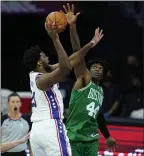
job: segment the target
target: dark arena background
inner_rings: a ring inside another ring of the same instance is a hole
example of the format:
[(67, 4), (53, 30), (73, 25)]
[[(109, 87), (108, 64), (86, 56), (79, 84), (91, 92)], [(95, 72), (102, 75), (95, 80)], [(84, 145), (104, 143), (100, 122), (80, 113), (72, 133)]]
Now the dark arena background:
[[(103, 83), (105, 97), (103, 105), (103, 112), (105, 116), (110, 133), (117, 141), (119, 145), (115, 152), (108, 152), (106, 148), (104, 137), (101, 135), (99, 147), (99, 156), (107, 155), (132, 156), (140, 156), (144, 155), (144, 121), (143, 88), (143, 47), (142, 43), (144, 22), (144, 6), (143, 2), (77, 2), (73, 2), (76, 8), (76, 12), (80, 11), (81, 13), (77, 22), (77, 27), (81, 42), (81, 46), (89, 42), (94, 33), (95, 28), (98, 26), (104, 30), (104, 37), (97, 47), (91, 50), (86, 57), (86, 61), (93, 59), (95, 57), (102, 57), (109, 63), (110, 70), (106, 78)], [(1, 69), (2, 83), (1, 82), (2, 88), (1, 92), (2, 100), (2, 113), (7, 114), (7, 98), (10, 93), (15, 91), (18, 92), (22, 99), (23, 104), (21, 108), (22, 113), (31, 113), (31, 96), (29, 86), (29, 82), (28, 71), (23, 66), (21, 62), (25, 50), (36, 44), (40, 45), (41, 48), (50, 58), (51, 63), (57, 63), (57, 56), (54, 47), (50, 38), (47, 34), (44, 28), (44, 22), (46, 17), (50, 12), (60, 10), (65, 2), (32, 2), (1, 2), (1, 41), (2, 71)], [(67, 117), (68, 107), (70, 95), (74, 80), (74, 76), (72, 75), (59, 84), (64, 99), (65, 113), (64, 111), (65, 118)], [(69, 56), (72, 52), (70, 41), (69, 30), (68, 27), (64, 32), (60, 34), (60, 39)], [(116, 101), (118, 103), (117, 107), (113, 109)]]

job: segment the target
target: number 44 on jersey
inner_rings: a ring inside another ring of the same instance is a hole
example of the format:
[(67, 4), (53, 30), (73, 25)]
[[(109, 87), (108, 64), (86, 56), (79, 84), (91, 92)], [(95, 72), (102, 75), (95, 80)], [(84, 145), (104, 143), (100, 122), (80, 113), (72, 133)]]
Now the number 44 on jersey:
[(91, 102), (91, 103), (87, 105), (86, 110), (88, 111), (88, 115), (93, 117), (94, 118), (95, 118), (100, 108), (98, 105), (95, 109), (95, 105), (97, 105), (93, 102)]

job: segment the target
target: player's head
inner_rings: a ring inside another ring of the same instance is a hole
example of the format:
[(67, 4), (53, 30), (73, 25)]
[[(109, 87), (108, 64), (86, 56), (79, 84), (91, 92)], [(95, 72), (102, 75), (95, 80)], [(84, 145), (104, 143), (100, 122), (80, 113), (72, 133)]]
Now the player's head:
[(14, 111), (19, 111), (21, 106), (21, 100), (20, 96), (16, 93), (13, 93), (9, 95), (8, 98), (8, 104), (9, 110)]
[(105, 77), (107, 72), (108, 72), (108, 68), (107, 63), (105, 60), (101, 59), (95, 59), (93, 60), (89, 62), (88, 61), (87, 67), (90, 71), (92, 75), (92, 78), (99, 82), (101, 82), (104, 77)]
[(24, 54), (23, 61), (26, 67), (31, 71), (36, 71), (34, 70), (41, 72), (45, 71), (44, 70), (48, 72), (50, 69), (49, 64), (49, 60), (45, 53), (42, 52), (39, 46), (35, 46), (33, 47), (32, 47), (25, 52)]

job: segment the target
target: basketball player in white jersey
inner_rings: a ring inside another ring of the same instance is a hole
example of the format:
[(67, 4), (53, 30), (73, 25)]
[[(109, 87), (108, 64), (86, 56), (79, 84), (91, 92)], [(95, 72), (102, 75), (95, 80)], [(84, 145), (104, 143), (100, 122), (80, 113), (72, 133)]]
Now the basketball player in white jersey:
[(60, 42), (58, 34), (51, 29), (46, 27), (48, 33), (52, 40), (58, 55), (59, 64), (49, 65), (49, 61), (47, 56), (41, 50), (38, 46), (33, 47), (25, 52), (23, 60), (24, 63), (28, 68), (31, 71), (29, 75), (30, 77), (30, 86), (32, 94), (32, 112), (31, 121), (33, 122), (30, 139), (32, 150), (34, 156), (71, 156), (71, 150), (70, 146), (69, 141), (66, 135), (66, 131), (65, 127), (63, 123), (63, 99), (61, 94), (59, 90), (58, 83), (63, 80), (65, 76), (69, 74), (72, 68), (71, 67), (75, 67), (80, 65), (82, 59), (84, 58), (88, 51), (96, 45), (96, 34), (93, 39), (81, 49), (72, 55), (68, 59), (68, 57), (63, 47)]

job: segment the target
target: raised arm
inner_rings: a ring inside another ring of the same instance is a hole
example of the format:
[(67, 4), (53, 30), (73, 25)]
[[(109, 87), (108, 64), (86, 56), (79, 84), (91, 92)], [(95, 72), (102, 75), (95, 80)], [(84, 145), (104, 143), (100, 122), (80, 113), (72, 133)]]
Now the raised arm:
[(76, 23), (77, 19), (80, 14), (80, 12), (76, 13), (76, 16), (74, 13), (74, 5), (72, 4), (71, 8), (68, 2), (67, 4), (67, 8), (64, 4), (63, 7), (65, 11), (65, 14), (67, 18), (67, 21), (69, 25), (70, 29), (70, 37), (72, 46), (73, 52), (75, 52), (81, 49), (80, 40), (77, 32)]
[[(74, 54), (75, 52), (80, 50), (81, 48), (80, 41), (77, 31), (76, 25), (77, 19), (80, 14), (81, 13), (76, 13), (75, 15), (74, 11), (74, 7), (73, 3), (70, 7), (69, 3), (67, 3), (67, 6), (63, 5), (64, 11), (65, 9), (65, 14), (67, 18), (68, 23), (70, 28), (70, 38), (73, 51)], [(74, 70), (76, 78), (78, 78), (82, 73), (85, 62), (84, 58), (80, 60), (76, 60), (79, 59), (77, 56), (77, 58), (75, 57), (76, 58), (72, 60), (75, 66), (75, 61), (77, 62), (76, 63), (80, 64), (74, 67)], [(79, 62), (80, 61), (82, 62)]]
[[(70, 57), (71, 65), (74, 67), (75, 75), (77, 79), (86, 73), (86, 75), (88, 75), (91, 73), (87, 72), (85, 62), (85, 56), (89, 50), (95, 46), (103, 36), (102, 32), (103, 31), (99, 32), (99, 28), (97, 29), (96, 30), (94, 37), (90, 42), (81, 49), (79, 36), (78, 35), (76, 25), (77, 18), (80, 13), (74, 14), (74, 6), (72, 3), (71, 8), (68, 2), (67, 4), (67, 8), (66, 6), (63, 6), (67, 19), (68, 22), (70, 27), (70, 34), (71, 42), (74, 54), (71, 56)], [(98, 36), (99, 35), (101, 36)], [(98, 38), (99, 37), (101, 38)]]
[(45, 26), (46, 30), (51, 38), (55, 47), (56, 51), (58, 55), (59, 64), (59, 68), (58, 68), (50, 73), (43, 74), (38, 80), (37, 78), (36, 84), (37, 82), (37, 87), (42, 90), (45, 90), (50, 86), (61, 81), (62, 79), (63, 81), (63, 78), (69, 74), (72, 68), (70, 64), (69, 58), (66, 53), (59, 39), (59, 37), (57, 33), (53, 29), (53, 27), (49, 28), (47, 24)]
[[(100, 31), (98, 27), (95, 31), (95, 34), (92, 40), (78, 51), (74, 53), (69, 57), (70, 61), (72, 67), (75, 68), (75, 73), (77, 78), (82, 77), (80, 76), (84, 76), (84, 74), (88, 75), (86, 77), (90, 74), (88, 71), (87, 69), (86, 71), (86, 67), (85, 63), (84, 58), (89, 50), (98, 44), (98, 43), (102, 38), (103, 37), (102, 30)], [(53, 70), (59, 67), (59, 64), (55, 64), (54, 66), (51, 66)]]
[[(94, 40), (91, 41), (84, 46), (78, 51), (72, 54), (69, 58), (70, 63), (73, 68), (75, 68), (81, 65), (81, 63), (88, 52), (91, 48), (94, 48), (92, 47), (96, 44), (92, 41)], [(57, 70), (55, 69), (59, 68), (59, 63), (52, 65), (49, 66), (53, 69), (51, 70)]]

